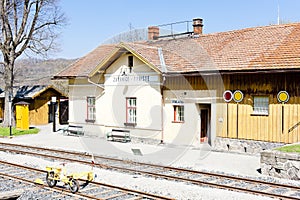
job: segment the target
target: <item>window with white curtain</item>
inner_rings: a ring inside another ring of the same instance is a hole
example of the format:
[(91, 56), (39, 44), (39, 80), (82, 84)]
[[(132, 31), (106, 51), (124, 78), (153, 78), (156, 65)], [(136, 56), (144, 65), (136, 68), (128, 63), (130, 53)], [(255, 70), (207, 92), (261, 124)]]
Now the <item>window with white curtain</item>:
[(182, 105), (174, 105), (174, 122), (184, 122), (184, 106)]
[(126, 123), (136, 124), (137, 120), (137, 99), (134, 97), (129, 97), (131, 98), (126, 98)]
[(95, 121), (96, 119), (96, 109), (95, 104), (96, 100), (95, 97), (87, 97), (87, 121)]
[(269, 97), (267, 96), (254, 96), (253, 99), (253, 114), (258, 115), (268, 115), (269, 113)]

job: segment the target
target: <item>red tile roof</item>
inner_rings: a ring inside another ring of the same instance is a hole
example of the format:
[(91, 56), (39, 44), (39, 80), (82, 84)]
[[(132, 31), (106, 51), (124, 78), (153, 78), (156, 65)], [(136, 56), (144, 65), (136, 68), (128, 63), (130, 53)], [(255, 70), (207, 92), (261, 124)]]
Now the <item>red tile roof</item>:
[(58, 73), (55, 77), (55, 78), (64, 77), (84, 77), (88, 76), (95, 67), (100, 63), (108, 56), (110, 55), (111, 51), (113, 51), (116, 47), (116, 45), (100, 45), (95, 49), (69, 66), (65, 69)]
[(279, 69), (300, 68), (300, 23), (296, 23), (294, 24), (277, 25), (262, 27), (251, 28), (235, 31), (214, 34), (204, 35), (197, 39), (197, 41), (202, 47), (206, 49), (209, 55), (216, 64), (220, 70), (236, 70)]
[[(163, 67), (169, 72), (189, 72), (213, 70), (259, 70), (300, 68), (300, 23), (289, 24), (258, 27), (219, 33), (201, 35), (197, 38), (164, 39), (144, 42), (128, 43), (123, 44), (128, 49), (139, 55), (147, 62), (156, 67), (159, 71), (163, 71)], [(88, 76), (91, 71), (108, 57), (118, 45), (101, 45), (93, 51), (82, 58), (57, 75), (57, 77)], [(162, 66), (161, 60), (163, 56), (166, 66)], [(161, 47), (161, 54), (158, 52)]]

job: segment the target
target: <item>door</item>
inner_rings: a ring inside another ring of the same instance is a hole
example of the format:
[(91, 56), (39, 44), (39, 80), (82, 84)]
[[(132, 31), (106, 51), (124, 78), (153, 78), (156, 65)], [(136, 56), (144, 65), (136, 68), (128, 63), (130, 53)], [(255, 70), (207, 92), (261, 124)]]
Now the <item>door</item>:
[(25, 105), (20, 104), (16, 105), (16, 128), (19, 129), (24, 130), (28, 130), (29, 128), (29, 110), (28, 105)]
[(201, 109), (200, 118), (201, 123), (200, 126), (200, 142), (206, 142), (208, 137), (208, 124), (209, 118), (208, 109)]
[(68, 124), (69, 111), (68, 110), (68, 102), (67, 100), (65, 101), (61, 101), (59, 104), (59, 120), (60, 124)]

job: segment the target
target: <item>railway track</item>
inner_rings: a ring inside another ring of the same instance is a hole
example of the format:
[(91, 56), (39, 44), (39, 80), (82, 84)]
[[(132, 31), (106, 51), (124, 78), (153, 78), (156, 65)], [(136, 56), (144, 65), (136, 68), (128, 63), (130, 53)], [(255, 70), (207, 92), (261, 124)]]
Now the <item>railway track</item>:
[(0, 199), (14, 199), (18, 198), (18, 200), (33, 199), (81, 199), (77, 197), (73, 195), (68, 195), (62, 191), (49, 188), (41, 186), (35, 186), (34, 183), (27, 181), (22, 180), (10, 175), (1, 174), (0, 177), (1, 190), (0, 191)]
[[(282, 199), (300, 199), (300, 187), (296, 186), (258, 180), (220, 174), (197, 171), (186, 169), (138, 162), (106, 157), (102, 156), (94, 155), (95, 167), (97, 167), (125, 172), (133, 174), (138, 174), (172, 180), (185, 182), (199, 185), (225, 189), (235, 191), (248, 193)], [(4, 143), (0, 143), (0, 151), (30, 155), (54, 160), (58, 160), (72, 162), (74, 162), (91, 165), (91, 155), (86, 153), (74, 152), (29, 146)]]
[(102, 183), (92, 181), (87, 183), (85, 180), (79, 180), (80, 184), (80, 191), (74, 194), (68, 190), (68, 188), (61, 185), (58, 187), (48, 187), (48, 185), (42, 184), (38, 184), (39, 189), (33, 188), (32, 185), (37, 185), (35, 182), (36, 179), (45, 179), (47, 172), (46, 170), (42, 170), (30, 167), (7, 162), (3, 161), (0, 161), (0, 177), (8, 179), (12, 179), (16, 181), (24, 183), (27, 191), (27, 185), (31, 185), (31, 190), (35, 190), (35, 194), (38, 199), (93, 199), (101, 200), (108, 199), (120, 199), (124, 200), (128, 199), (132, 200), (145, 199), (149, 200), (154, 199), (163, 199), (170, 200), (171, 198), (161, 196), (138, 191), (134, 190), (126, 189), (120, 187)]

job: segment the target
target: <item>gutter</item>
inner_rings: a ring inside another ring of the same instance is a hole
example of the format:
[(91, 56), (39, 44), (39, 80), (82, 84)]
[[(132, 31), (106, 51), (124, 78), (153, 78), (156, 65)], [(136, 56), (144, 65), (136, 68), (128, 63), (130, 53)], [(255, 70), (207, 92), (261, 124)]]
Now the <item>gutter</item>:
[(104, 95), (105, 91), (105, 89), (104, 85), (95, 83), (96, 82), (91, 81), (89, 77), (87, 78), (89, 79), (87, 79), (89, 83), (93, 84), (91, 85), (95, 85), (95, 86), (100, 88), (104, 90), (100, 93), (102, 94), (98, 94), (100, 95), (96, 97), (99, 98), (103, 95)]
[(87, 79), (89, 83), (90, 83), (96, 86), (101, 88), (101, 89), (105, 90), (105, 88), (103, 84), (98, 84), (94, 82), (88, 77), (88, 79)]

